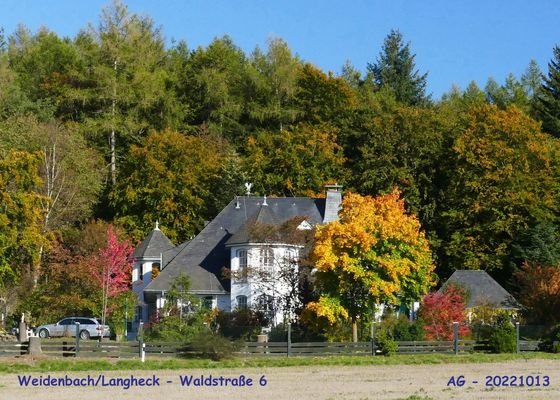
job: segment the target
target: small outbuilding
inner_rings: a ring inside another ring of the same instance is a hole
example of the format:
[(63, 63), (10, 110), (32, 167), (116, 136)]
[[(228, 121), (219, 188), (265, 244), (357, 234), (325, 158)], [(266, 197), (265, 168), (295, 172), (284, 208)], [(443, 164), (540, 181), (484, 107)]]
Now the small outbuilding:
[(454, 284), (465, 289), (468, 295), (466, 308), (471, 309), (479, 307), (488, 307), (496, 309), (510, 310), (513, 311), (521, 309), (521, 306), (514, 297), (485, 271), (481, 270), (456, 270), (438, 291), (441, 292), (447, 285)]

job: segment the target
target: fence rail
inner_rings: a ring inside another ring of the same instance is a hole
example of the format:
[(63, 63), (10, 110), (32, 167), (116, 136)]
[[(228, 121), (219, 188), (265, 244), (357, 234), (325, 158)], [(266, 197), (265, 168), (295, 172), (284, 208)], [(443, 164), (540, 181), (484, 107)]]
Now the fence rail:
[[(142, 358), (142, 349), (146, 358), (187, 357), (193, 357), (197, 355), (191, 344), (179, 342), (124, 342), (104, 341), (100, 342), (66, 338), (64, 339), (43, 339), (39, 341), (41, 352), (50, 356), (87, 358), (91, 357), (104, 358)], [(379, 349), (371, 342), (309, 342), (295, 343), (288, 342), (246, 342), (237, 354), (241, 356), (255, 357), (262, 356), (270, 357), (354, 355), (371, 356), (380, 353)], [(403, 341), (397, 342), (397, 354), (451, 353), (482, 352), (489, 351), (488, 342), (469, 340), (455, 340), (451, 341)], [(31, 346), (27, 342), (23, 343), (11, 342), (0, 342), (0, 356), (18, 356), (27, 354)], [(534, 340), (519, 340), (518, 347), (520, 352), (539, 351), (542, 342)]]

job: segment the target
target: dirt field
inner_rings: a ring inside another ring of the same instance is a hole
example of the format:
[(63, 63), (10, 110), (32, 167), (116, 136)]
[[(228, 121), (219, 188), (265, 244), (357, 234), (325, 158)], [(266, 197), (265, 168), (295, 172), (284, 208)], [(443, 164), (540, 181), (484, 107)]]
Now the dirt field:
[[(470, 364), (447, 364), (412, 366), (399, 366), (293, 367), (283, 368), (165, 371), (131, 371), (91, 372), (90, 377), (95, 380), (101, 374), (106, 383), (117, 383), (116, 378), (154, 378), (159, 378), (160, 387), (132, 387), (128, 389), (116, 387), (21, 387), (17, 374), (0, 375), (0, 399), (13, 400), (31, 399), (35, 400), (114, 399), (156, 400), (195, 399), (264, 399), (285, 400), (308, 399), (405, 399), (415, 394), (418, 398), (445, 399), (560, 399), (560, 362), (548, 360), (529, 360), (498, 363)], [(217, 378), (237, 378), (241, 375), (253, 379), (253, 386), (199, 387), (181, 385), (181, 377), (201, 376)], [(485, 382), (488, 375), (515, 376), (518, 384), (521, 377), (533, 376), (527, 383), (533, 383), (533, 387), (486, 387)], [(456, 377), (464, 375), (466, 383), (461, 387), (447, 387), (448, 382), (452, 376)], [(87, 378), (87, 373), (72, 372), (67, 374), (70, 379)], [(19, 375), (46, 378), (49, 374), (31, 373)], [(266, 381), (265, 386), (259, 386), (259, 380), (264, 374)], [(65, 377), (65, 373), (50, 374), (50, 377)], [(543, 386), (546, 380), (545, 376), (549, 376), (549, 386)]]

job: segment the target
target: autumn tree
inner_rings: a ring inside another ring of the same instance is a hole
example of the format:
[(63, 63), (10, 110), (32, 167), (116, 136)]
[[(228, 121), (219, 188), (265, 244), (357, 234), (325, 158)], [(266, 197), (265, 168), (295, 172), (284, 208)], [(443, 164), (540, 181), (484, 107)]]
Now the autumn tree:
[(123, 167), (123, 176), (111, 195), (111, 203), (114, 208), (117, 220), (135, 237), (140, 238), (148, 230), (152, 228), (156, 220), (166, 227), (166, 232), (171, 240), (186, 240), (202, 228), (204, 221), (213, 217), (239, 192), (243, 181), (241, 168), (235, 153), (226, 140), (211, 135), (186, 136), (176, 132), (167, 131), (150, 134), (142, 146), (132, 146), (127, 162)]
[(60, 239), (50, 246), (43, 259), (43, 266), (39, 283), (28, 295), (22, 296), (18, 309), (22, 312), (30, 313), (34, 324), (50, 323), (69, 315), (100, 315), (101, 308), (97, 299), (101, 298), (100, 288), (92, 276), (91, 270), (92, 258), (74, 250)]
[(42, 154), (10, 150), (6, 155), (0, 154), (0, 289), (18, 283), (24, 287), (20, 279), (24, 278), (30, 283), (35, 283), (39, 275), (39, 262), (41, 249), (48, 241), (42, 228), (43, 220), (41, 202), (46, 200), (39, 192), (41, 181), (38, 172)]
[(443, 174), (441, 182), (445, 182), (441, 204), (437, 215), (439, 236), (443, 241), (439, 258), (443, 264), (456, 269), (482, 269), (503, 272), (502, 276), (505, 281), (511, 273), (510, 266), (512, 247), (524, 232), (539, 223), (555, 223), (558, 213), (559, 185), (558, 143), (540, 132), (539, 124), (531, 119), (514, 107), (503, 110), (489, 104), (474, 107), (461, 116), (451, 150), (442, 163)]
[(392, 30), (385, 39), (382, 49), (375, 63), (368, 65), (368, 70), (373, 76), (375, 82), (379, 88), (389, 90), (395, 97), (398, 101), (407, 105), (422, 105), (427, 103), (428, 99), (425, 93), (427, 82), (427, 73), (421, 75), (415, 68), (415, 55), (411, 53), (410, 47), (410, 43), (405, 43), (402, 34), (397, 30)]
[(545, 266), (534, 263), (526, 263), (513, 275), (520, 290), (518, 299), (525, 308), (527, 318), (532, 322), (549, 326), (557, 325), (560, 321), (560, 264)]
[(459, 336), (467, 336), (470, 330), (466, 322), (466, 293), (464, 289), (453, 284), (444, 286), (443, 290), (424, 296), (419, 312), (419, 317), (423, 322), (427, 340), (452, 340), (454, 336), (453, 327), (453, 322), (459, 322)]
[(101, 321), (104, 326), (109, 310), (109, 300), (128, 290), (131, 284), (131, 275), (133, 247), (126, 241), (120, 241), (113, 227), (110, 224), (107, 231), (107, 239), (106, 246), (100, 250), (91, 267), (92, 276), (101, 289)]
[(360, 317), (373, 312), (374, 306), (382, 303), (396, 305), (402, 303), (408, 304), (424, 295), (435, 282), (434, 269), (431, 251), (417, 218), (406, 213), (404, 203), (397, 190), (389, 194), (376, 197), (362, 196), (350, 193), (345, 195), (340, 213), (340, 220), (318, 227), (311, 256), (316, 268), (316, 282), (319, 288), (320, 300), (310, 303), (307, 308), (321, 317), (325, 317), (332, 325), (340, 317), (346, 317), (350, 319), (353, 329), (353, 341), (357, 341), (357, 322)]

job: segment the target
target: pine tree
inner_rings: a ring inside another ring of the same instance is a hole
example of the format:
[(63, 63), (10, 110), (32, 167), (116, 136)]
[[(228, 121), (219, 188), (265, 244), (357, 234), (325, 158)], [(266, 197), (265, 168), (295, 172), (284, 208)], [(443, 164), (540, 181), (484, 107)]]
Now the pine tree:
[(390, 34), (385, 38), (383, 47), (375, 64), (368, 64), (367, 69), (373, 75), (375, 82), (380, 89), (385, 88), (392, 92), (398, 101), (408, 105), (423, 105), (429, 100), (425, 93), (427, 81), (427, 73), (421, 75), (415, 68), (415, 55), (410, 52), (410, 43), (404, 43), (402, 34), (397, 30), (391, 30)]
[(535, 105), (538, 118), (542, 121), (542, 126), (544, 131), (556, 137), (560, 137), (560, 47), (556, 45), (553, 51), (553, 58), (548, 64), (548, 74), (544, 78), (544, 82), (537, 95), (537, 100)]

